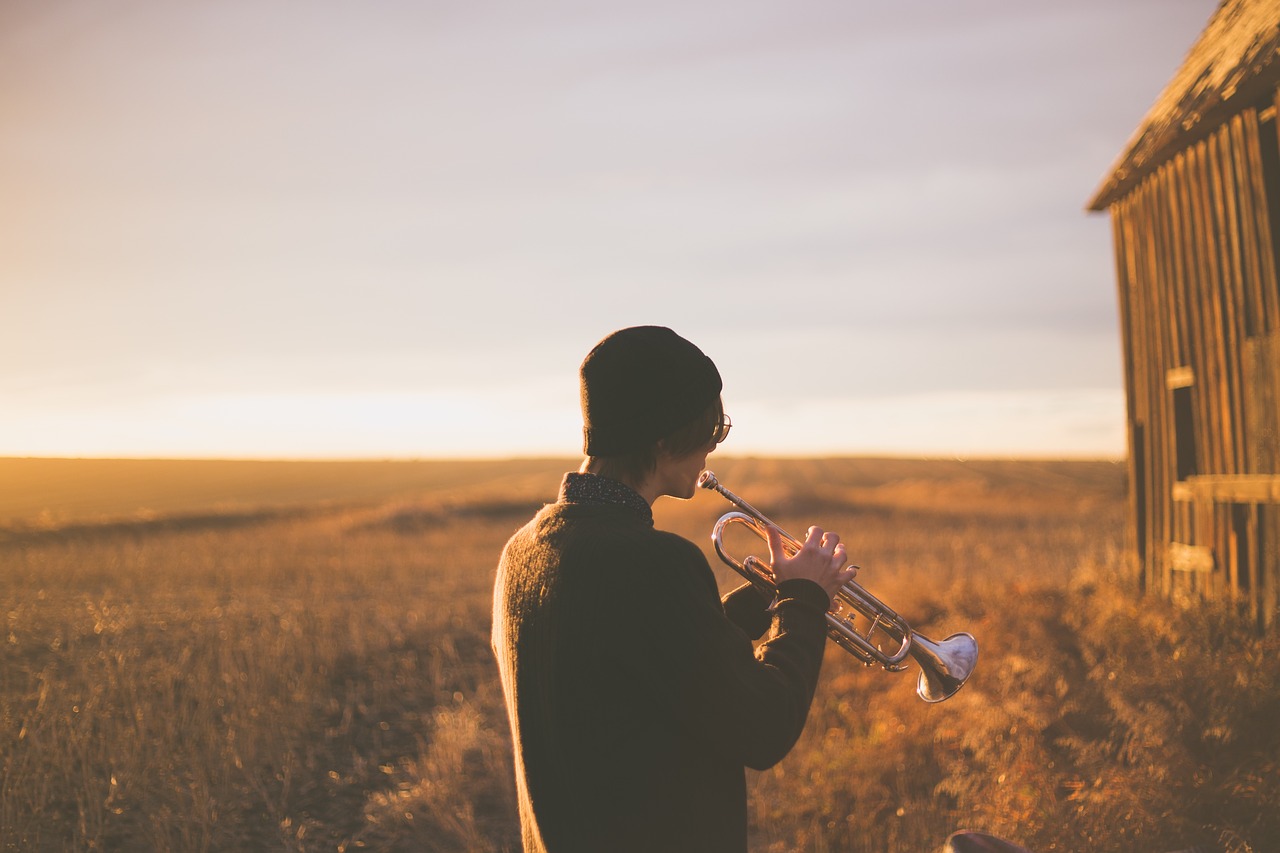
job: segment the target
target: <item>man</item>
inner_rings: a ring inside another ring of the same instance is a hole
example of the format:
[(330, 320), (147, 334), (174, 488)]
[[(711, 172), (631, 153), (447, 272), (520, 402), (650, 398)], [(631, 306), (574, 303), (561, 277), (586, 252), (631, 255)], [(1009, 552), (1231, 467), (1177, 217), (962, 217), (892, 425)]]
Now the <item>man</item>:
[[(566, 474), (557, 502), (545, 507), (506, 543), (495, 584), (493, 639), (512, 727), (522, 836), (527, 853), (582, 853), (586, 851), (746, 851), (747, 845), (745, 766), (763, 770), (780, 761), (798, 739), (813, 697), (825, 643), (825, 615), (835, 591), (854, 576), (838, 536), (811, 527), (801, 552), (788, 558), (776, 536), (769, 544), (778, 597), (770, 603), (748, 584), (721, 600), (706, 556), (691, 541), (654, 529), (651, 505), (661, 495), (690, 499), (707, 456), (730, 430), (719, 399), (723, 384), (716, 366), (697, 347), (665, 327), (626, 328), (603, 339), (585, 358), (580, 373), (586, 459), (578, 472)], [(751, 641), (767, 634), (754, 652)]]

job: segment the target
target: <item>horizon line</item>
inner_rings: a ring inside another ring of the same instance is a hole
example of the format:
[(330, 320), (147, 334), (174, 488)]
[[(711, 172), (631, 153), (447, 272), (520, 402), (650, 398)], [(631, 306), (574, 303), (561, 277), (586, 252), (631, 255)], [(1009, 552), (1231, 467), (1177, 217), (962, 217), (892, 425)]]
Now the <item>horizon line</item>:
[[(94, 455), (58, 454), (54, 455), (0, 453), (0, 460), (7, 461), (191, 462), (268, 463), (418, 463), (582, 460), (585, 454), (517, 452), (509, 453), (453, 455), (348, 455), (314, 456), (260, 455), (145, 455), (123, 454)], [(748, 459), (791, 459), (800, 460), (823, 459), (945, 460), (964, 461), (1089, 461), (1122, 462), (1128, 459), (1129, 453), (1114, 454), (1073, 452), (996, 453), (868, 451), (798, 452), (753, 452), (738, 453), (721, 452), (715, 458), (725, 460)]]

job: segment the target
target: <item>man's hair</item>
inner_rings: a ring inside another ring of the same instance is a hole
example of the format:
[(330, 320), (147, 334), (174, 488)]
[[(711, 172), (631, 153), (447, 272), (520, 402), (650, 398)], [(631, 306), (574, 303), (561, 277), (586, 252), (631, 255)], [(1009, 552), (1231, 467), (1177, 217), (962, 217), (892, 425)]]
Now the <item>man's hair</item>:
[(642, 449), (619, 455), (587, 457), (586, 464), (592, 471), (606, 477), (635, 485), (641, 482), (656, 470), (658, 455), (664, 451), (673, 456), (682, 456), (694, 452), (711, 444), (724, 417), (723, 401), (717, 396), (713, 403), (691, 421), (650, 445)]

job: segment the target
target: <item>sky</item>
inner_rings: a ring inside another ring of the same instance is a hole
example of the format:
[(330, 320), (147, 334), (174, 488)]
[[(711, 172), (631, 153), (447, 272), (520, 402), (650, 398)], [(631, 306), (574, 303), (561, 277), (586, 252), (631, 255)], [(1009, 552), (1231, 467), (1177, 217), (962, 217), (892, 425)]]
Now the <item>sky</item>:
[(1127, 448), (1110, 220), (1084, 208), (1215, 9), (1214, 0), (945, 0), (778, 2), (703, 0), (488, 2), (484, 0), (2, 0), (0, 33), (0, 455), (330, 458), (571, 456), (581, 451), (577, 366), (596, 341), (624, 325), (663, 324), (692, 340), (719, 365), (734, 429), (724, 453), (1121, 458)]

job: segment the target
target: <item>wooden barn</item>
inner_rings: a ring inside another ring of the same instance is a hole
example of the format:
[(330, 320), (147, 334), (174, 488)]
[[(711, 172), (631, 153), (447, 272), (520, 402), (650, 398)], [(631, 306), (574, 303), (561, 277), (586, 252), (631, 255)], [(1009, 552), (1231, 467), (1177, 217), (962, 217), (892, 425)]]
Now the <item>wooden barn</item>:
[(1280, 583), (1280, 146), (1276, 133), (1280, 92), (1280, 0), (1223, 0), (1088, 206), (1093, 211), (1109, 211), (1113, 227), (1127, 400), (1131, 519), (1137, 565), (1145, 590), (1177, 596), (1236, 597), (1264, 631), (1277, 621), (1277, 587)]

